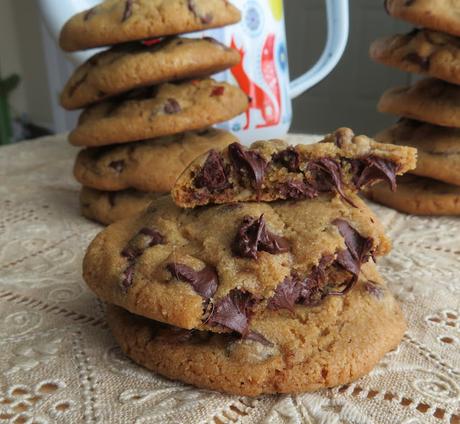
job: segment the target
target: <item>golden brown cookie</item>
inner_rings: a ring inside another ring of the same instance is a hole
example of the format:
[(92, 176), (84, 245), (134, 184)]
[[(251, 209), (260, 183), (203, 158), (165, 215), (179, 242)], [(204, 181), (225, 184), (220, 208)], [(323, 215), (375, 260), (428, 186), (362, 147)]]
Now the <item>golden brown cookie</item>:
[(154, 44), (132, 43), (116, 46), (111, 49), (95, 55), (77, 69), (67, 83), (61, 95), (61, 104), (64, 108), (72, 110), (88, 106), (132, 89), (188, 78), (210, 75), (236, 65), (241, 60), (238, 52), (221, 44), (212, 38), (194, 39), (176, 37), (165, 39)]
[(427, 78), (417, 82), (411, 86), (393, 88), (385, 92), (379, 101), (378, 108), (380, 112), (408, 118), (443, 126), (460, 128), (460, 86), (455, 85), (433, 78)]
[[(198, 328), (217, 332), (233, 330), (243, 334), (247, 332), (249, 312), (279, 306), (290, 309), (298, 304), (307, 306), (318, 303), (332, 293), (342, 294), (352, 288), (362, 264), (374, 257), (387, 254), (391, 247), (378, 220), (359, 197), (350, 193), (349, 197), (355, 206), (350, 205), (338, 198), (325, 195), (312, 200), (270, 203), (244, 203), (186, 210), (178, 208), (169, 196), (163, 196), (153, 201), (144, 215), (113, 224), (97, 236), (88, 249), (83, 264), (84, 280), (99, 298), (140, 315), (187, 329)], [(225, 319), (225, 312), (236, 308), (241, 311), (236, 320)]]
[(402, 212), (417, 215), (439, 216), (446, 215), (460, 215), (460, 187), (448, 184), (431, 179), (407, 175), (398, 179), (398, 188), (396, 192), (392, 192), (383, 185), (379, 184), (371, 187), (365, 194), (372, 200)]
[(264, 335), (262, 341), (238, 338), (231, 334), (219, 334), (197, 331), (186, 331), (131, 314), (123, 309), (113, 306), (108, 307), (108, 323), (116, 339), (125, 353), (137, 363), (166, 377), (204, 388), (242, 396), (257, 396), (262, 394), (306, 392), (346, 384), (370, 372), (384, 354), (398, 346), (406, 327), (402, 311), (372, 264), (363, 265), (364, 274), (353, 290), (343, 297), (330, 297), (318, 307), (296, 307), (293, 312), (281, 311), (267, 311), (252, 321), (251, 328), (257, 334)]
[(455, 35), (460, 36), (460, 4), (455, 0), (451, 1), (445, 0), (385, 0), (385, 8), (390, 16), (394, 17), (411, 23), (415, 25), (441, 31)]
[(180, 174), (196, 157), (214, 148), (219, 150), (236, 141), (236, 137), (226, 131), (211, 128), (200, 132), (184, 133), (166, 137), (120, 145), (88, 148), (81, 151), (78, 156), (74, 168), (74, 174), (76, 179), (85, 186), (101, 190), (117, 191), (131, 188), (146, 192), (169, 192)]
[(69, 135), (69, 140), (72, 144), (82, 146), (96, 146), (123, 143), (176, 134), (187, 131), (200, 130), (208, 127), (214, 124), (228, 120), (244, 112), (248, 106), (248, 97), (241, 89), (223, 82), (217, 82), (211, 79), (204, 79), (172, 84), (167, 83), (151, 88), (144, 88), (118, 99), (104, 102), (90, 107), (84, 111), (80, 117), (78, 125)]
[(214, 150), (196, 159), (178, 179), (172, 191), (173, 200), (181, 207), (194, 207), (211, 203), (230, 203), (244, 201), (271, 201), (283, 199), (298, 199), (313, 198), (324, 192), (337, 192), (345, 199), (344, 190), (356, 191), (367, 185), (379, 180), (386, 180), (394, 188), (396, 174), (400, 175), (415, 167), (416, 155), (415, 149), (378, 143), (364, 136), (355, 136), (350, 129), (343, 128), (326, 137), (322, 142), (316, 144), (291, 146), (280, 140), (255, 142), (249, 149), (235, 142), (222, 151)]
[(108, 225), (143, 212), (153, 200), (162, 195), (158, 193), (145, 193), (134, 190), (114, 191), (111, 192), (95, 190), (87, 187), (82, 187), (80, 194), (80, 202), (82, 215), (87, 218), (105, 225)]
[(73, 16), (64, 26), (61, 32), (59, 41), (62, 49), (68, 52), (134, 41), (198, 31), (233, 24), (239, 21), (241, 17), (240, 13), (228, 0), (105, 0), (100, 4), (90, 9)]
[(460, 186), (460, 129), (436, 126), (418, 121), (403, 119), (393, 126), (381, 132), (375, 136), (376, 140), (383, 143), (390, 143), (399, 145), (416, 147), (418, 152), (417, 159), (417, 167), (410, 173), (431, 178)]
[(423, 29), (415, 29), (407, 34), (399, 34), (379, 39), (372, 43), (370, 50), (370, 57), (377, 62), (400, 69), (407, 72), (422, 74), (441, 79), (456, 84), (460, 84), (460, 38), (440, 32)]

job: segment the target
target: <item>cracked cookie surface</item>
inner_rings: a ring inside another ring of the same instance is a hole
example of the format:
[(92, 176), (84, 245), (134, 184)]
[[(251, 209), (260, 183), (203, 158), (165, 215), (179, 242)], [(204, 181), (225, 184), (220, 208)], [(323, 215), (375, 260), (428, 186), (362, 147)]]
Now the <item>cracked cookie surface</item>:
[(218, 129), (211, 128), (198, 132), (184, 133), (166, 137), (112, 146), (95, 147), (82, 150), (77, 157), (74, 168), (74, 176), (82, 185), (99, 190), (117, 191), (132, 188), (141, 191), (148, 192), (165, 193), (170, 191), (179, 175), (196, 157), (214, 148), (221, 149), (238, 140), (231, 133)]
[(236, 143), (221, 151), (214, 150), (194, 160), (178, 179), (172, 191), (173, 200), (180, 206), (190, 208), (211, 203), (231, 203), (243, 201), (271, 201), (283, 199), (311, 199), (324, 192), (337, 193), (346, 199), (344, 190), (358, 191), (367, 185), (383, 179), (394, 187), (395, 175), (399, 175), (415, 167), (416, 149), (378, 143), (364, 136), (355, 136), (350, 129), (342, 128), (325, 138), (322, 142), (310, 145), (291, 146), (280, 140), (265, 141), (257, 142), (248, 148)]
[(264, 344), (257, 341), (239, 338), (232, 334), (220, 334), (197, 331), (186, 331), (131, 314), (120, 308), (108, 306), (108, 323), (116, 339), (125, 353), (137, 363), (164, 376), (206, 389), (213, 389), (233, 394), (252, 396), (273, 393), (299, 393), (348, 383), (369, 372), (385, 353), (397, 346), (405, 330), (405, 320), (398, 305), (373, 265), (369, 263), (363, 266), (363, 272), (357, 285), (346, 297), (329, 297), (320, 307), (298, 308), (292, 313), (267, 311), (252, 320), (251, 328), (263, 335), (268, 342)]
[[(144, 215), (112, 225), (96, 237), (88, 249), (83, 265), (85, 281), (98, 297), (110, 303), (118, 305), (134, 313), (186, 329), (199, 328), (217, 332), (233, 330), (246, 335), (250, 315), (265, 310), (289, 309), (317, 304), (330, 295), (343, 295), (353, 287), (362, 264), (374, 257), (387, 254), (391, 247), (378, 220), (358, 196), (349, 193), (354, 207), (334, 196), (324, 195), (312, 200), (265, 203), (243, 203), (187, 210), (178, 208), (169, 196), (163, 196), (152, 202)], [(237, 311), (236, 317), (228, 313)]]
[(377, 62), (400, 69), (406, 72), (422, 74), (429, 76), (434, 77), (456, 84), (460, 84), (460, 38), (440, 32), (423, 29), (415, 29), (406, 34), (399, 34), (379, 39), (373, 42), (370, 48), (370, 57)]
[(143, 88), (124, 95), (120, 98), (100, 103), (90, 107), (81, 114), (77, 127), (70, 133), (69, 140), (73, 145), (88, 146), (96, 146), (123, 143), (176, 134), (187, 131), (200, 130), (220, 122), (228, 120), (242, 113), (248, 108), (249, 100), (245, 93), (239, 88), (223, 82), (217, 82), (211, 79), (203, 79), (172, 84), (168, 83), (153, 87)]
[(61, 95), (61, 105), (70, 110), (85, 107), (122, 93), (141, 87), (157, 85), (161, 83), (210, 75), (222, 71), (235, 65), (241, 60), (238, 52), (221, 44), (212, 38), (194, 39), (176, 37), (160, 40), (152, 44), (130, 43), (117, 46), (94, 56), (77, 68), (67, 83)]
[(61, 32), (59, 42), (62, 49), (69, 52), (116, 44), (165, 36), (193, 32), (237, 23), (242, 18), (239, 10), (226, 0), (106, 0), (91, 9), (82, 12), (72, 17), (64, 26)]

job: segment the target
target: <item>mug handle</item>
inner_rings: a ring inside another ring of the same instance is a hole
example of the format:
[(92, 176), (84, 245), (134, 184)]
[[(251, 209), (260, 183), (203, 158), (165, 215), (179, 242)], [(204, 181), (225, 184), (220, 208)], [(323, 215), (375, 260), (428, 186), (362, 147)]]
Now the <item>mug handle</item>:
[(289, 91), (290, 98), (293, 99), (321, 81), (333, 70), (343, 55), (348, 40), (349, 30), (349, 4), (348, 0), (326, 0), (327, 16), (328, 29), (327, 36), (327, 42), (322, 54), (317, 62), (311, 69), (301, 76), (290, 82)]

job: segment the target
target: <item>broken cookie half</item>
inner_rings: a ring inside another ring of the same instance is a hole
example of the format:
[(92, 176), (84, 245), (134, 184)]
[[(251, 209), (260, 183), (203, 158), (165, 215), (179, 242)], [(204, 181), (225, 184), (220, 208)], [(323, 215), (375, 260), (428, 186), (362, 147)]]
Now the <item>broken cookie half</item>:
[(378, 181), (386, 181), (392, 190), (396, 190), (396, 176), (415, 168), (416, 160), (416, 149), (408, 147), (379, 143), (365, 136), (356, 136), (349, 128), (340, 128), (317, 144), (291, 146), (281, 140), (261, 141), (254, 143), (248, 148), (238, 143), (234, 143), (220, 151), (212, 150), (196, 159), (179, 177), (172, 191), (173, 199), (178, 206), (188, 208), (204, 205), (253, 201), (264, 201), (312, 199), (324, 193), (335, 193), (350, 202), (345, 191), (356, 192)]

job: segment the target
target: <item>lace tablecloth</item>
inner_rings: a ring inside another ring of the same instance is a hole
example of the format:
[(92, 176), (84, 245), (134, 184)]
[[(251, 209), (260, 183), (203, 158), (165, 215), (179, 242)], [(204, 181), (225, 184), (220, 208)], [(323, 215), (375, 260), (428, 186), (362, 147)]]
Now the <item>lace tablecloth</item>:
[(419, 423), (460, 423), (460, 218), (421, 218), (403, 215), (375, 205), (394, 242), (394, 249), (390, 256), (380, 261), (379, 266), (402, 305), (410, 326), (399, 348), (385, 357), (370, 375), (350, 385), (311, 394), (292, 396), (272, 396), (255, 399), (233, 397), (200, 390), (160, 378), (137, 366), (123, 356), (108, 331), (104, 317), (104, 306), (86, 288), (81, 277), (81, 263), (85, 248), (101, 227), (79, 216), (78, 187), (70, 175), (76, 150), (66, 144), (64, 135), (0, 148), (0, 422), (29, 423), (270, 423), (320, 423), (324, 424)]

